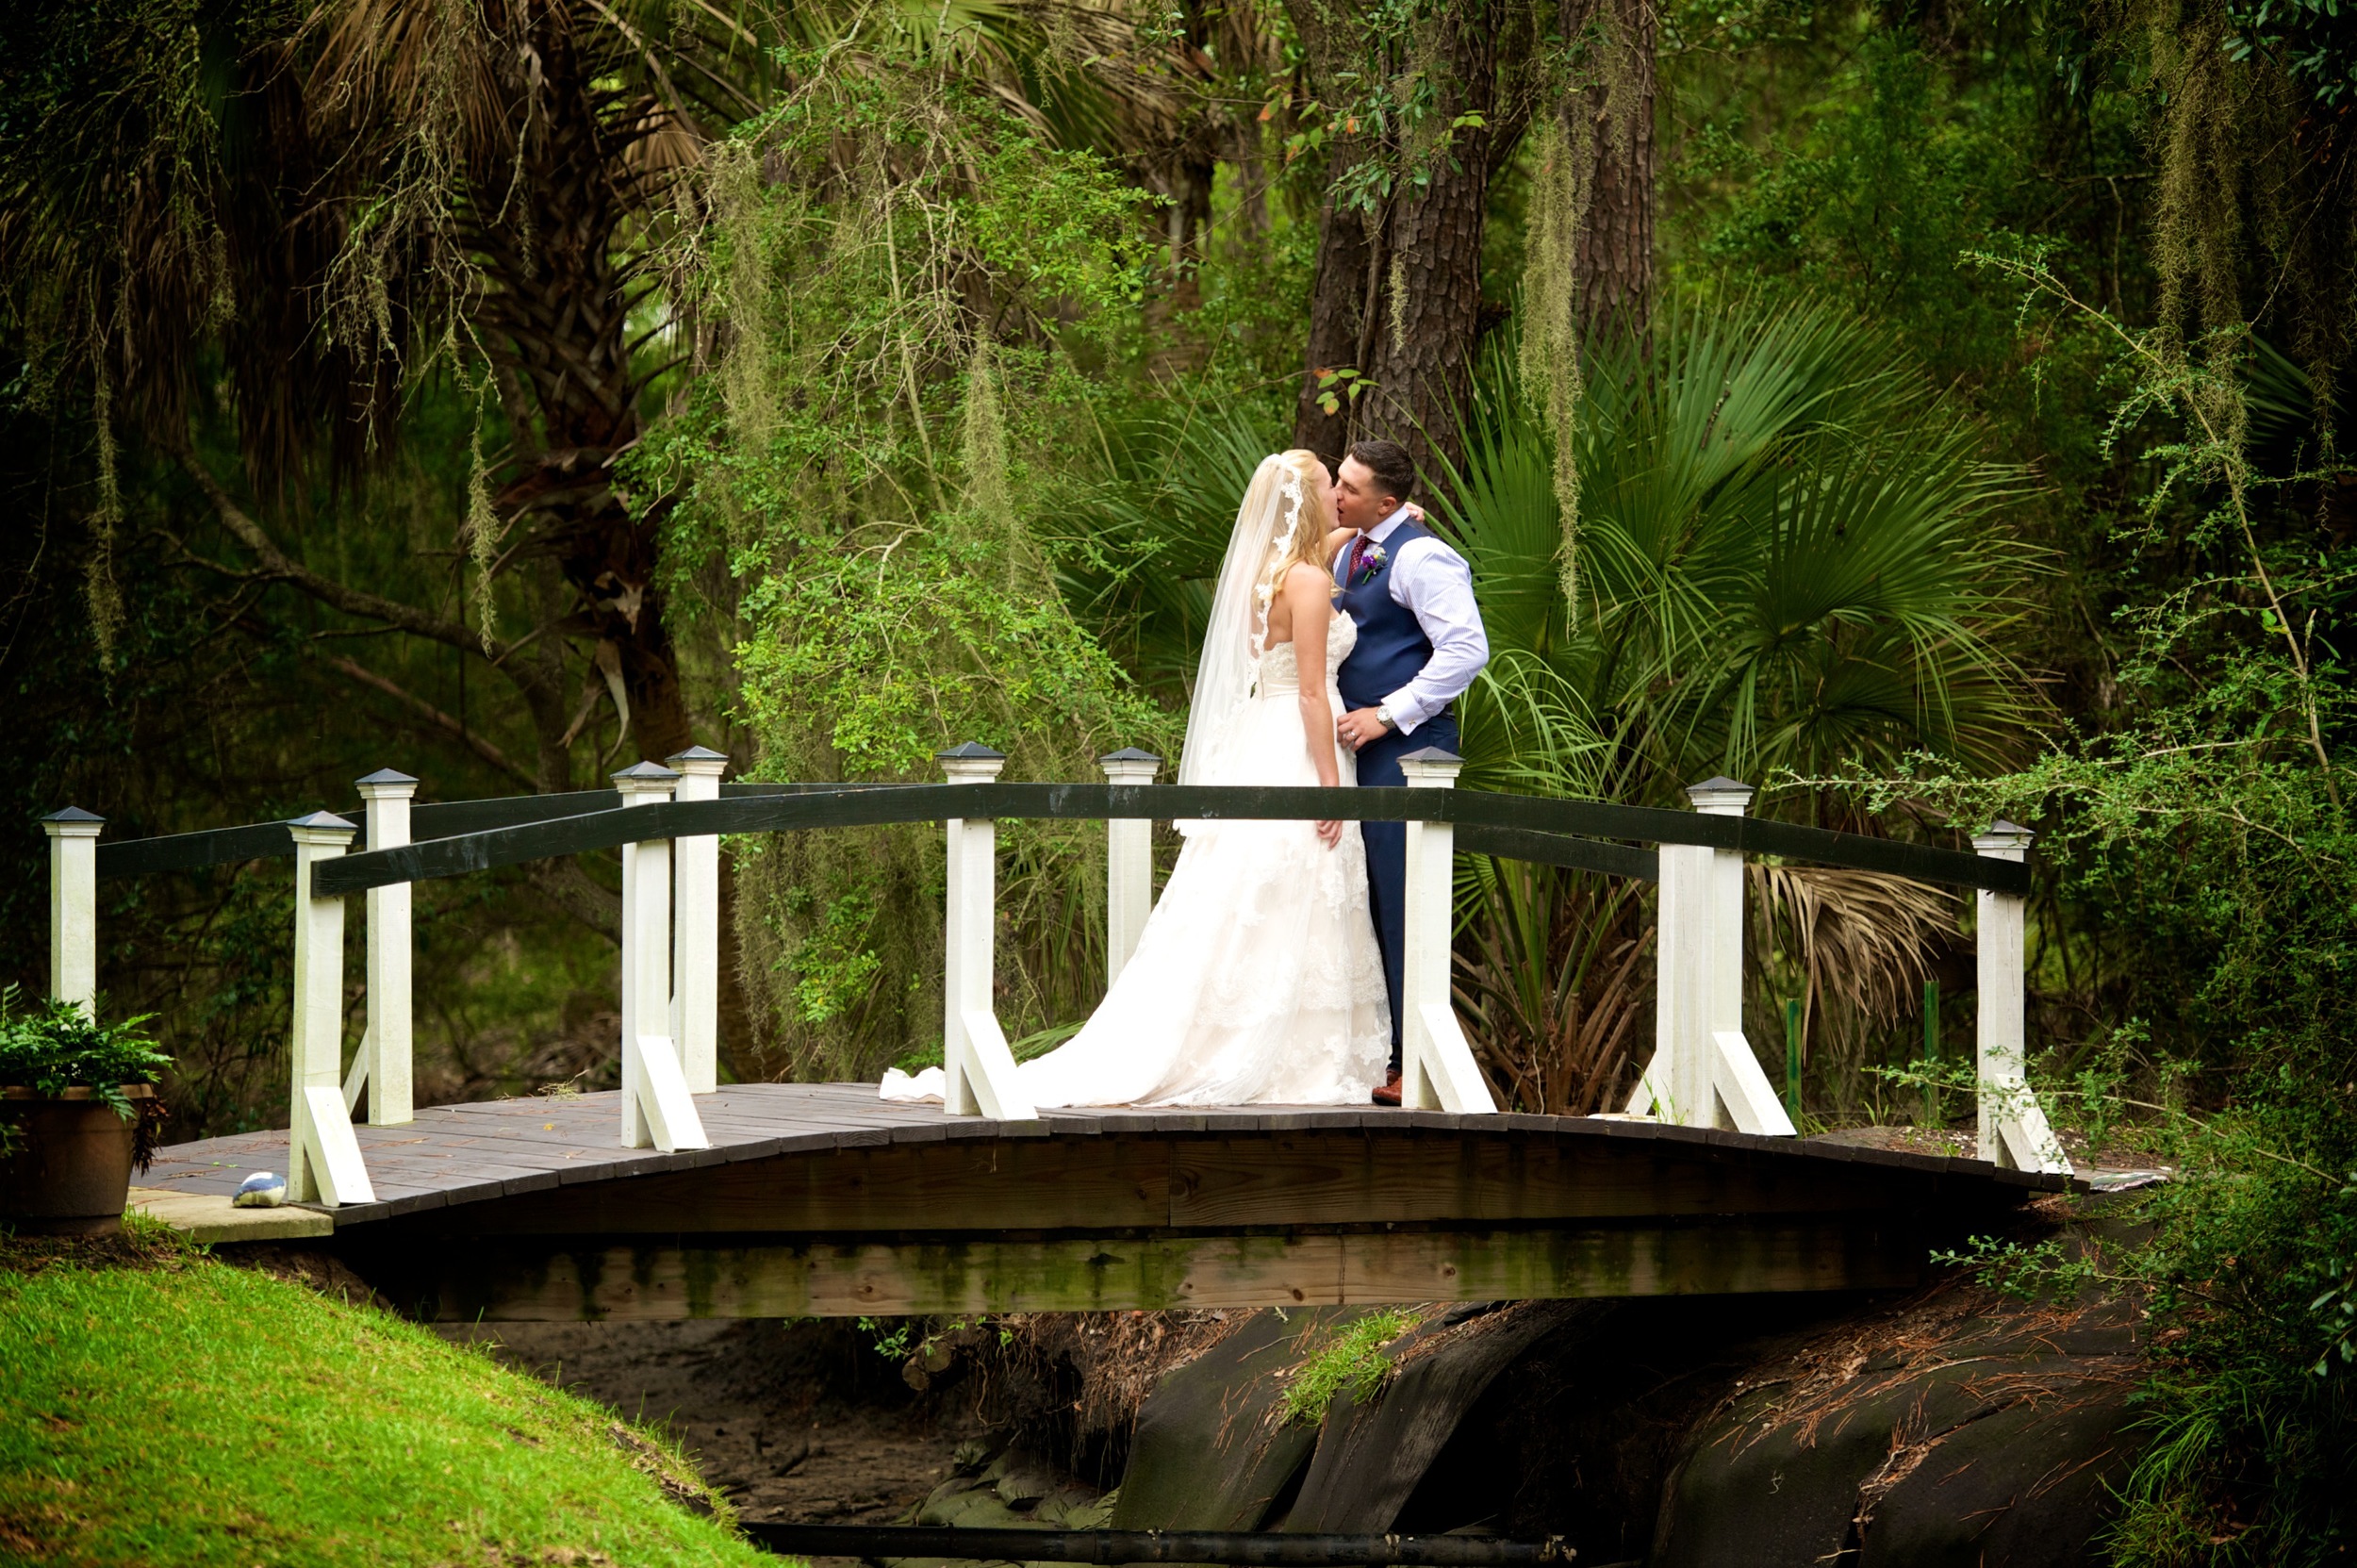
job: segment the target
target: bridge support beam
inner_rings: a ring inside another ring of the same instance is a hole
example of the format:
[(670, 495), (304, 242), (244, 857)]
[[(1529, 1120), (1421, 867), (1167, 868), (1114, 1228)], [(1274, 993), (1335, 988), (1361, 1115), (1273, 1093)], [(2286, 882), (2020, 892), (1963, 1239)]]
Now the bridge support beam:
[[(673, 841), (677, 900), (674, 914), (675, 945), (670, 1032), (679, 1051), (683, 1075), (690, 1094), (708, 1094), (717, 1090), (719, 938), (719, 841), (717, 835), (700, 835)], [(680, 775), (673, 797), (677, 801), (717, 801), (728, 758), (722, 753), (697, 745), (666, 760)]]
[[(1689, 1126), (1726, 1128), (1769, 1135), (1792, 1135), (1795, 1130), (1750, 1047), (1742, 1024), (1745, 873), (1740, 850), (1663, 843), (1659, 849), (1656, 960), (1656, 1042), (1654, 1056), (1638, 1082), (1626, 1109)], [(1742, 817), (1755, 791), (1735, 780), (1718, 776), (1688, 789), (1694, 806), (1703, 815)]]
[[(342, 1090), (348, 1114), (365, 1097), (371, 1125), (400, 1125), (413, 1120), (412, 962), (413, 958), (412, 885), (401, 882), (366, 892), (366, 1028)], [(366, 805), (366, 840), (371, 850), (398, 847), (410, 843), (410, 804), (419, 781), (387, 767), (356, 781)]]
[[(650, 839), (622, 846), (621, 1052), (620, 1144), (626, 1147), (654, 1147), (667, 1151), (709, 1147), (683, 1073), (671, 1026), (670, 840)], [(668, 802), (680, 775), (651, 763), (642, 763), (611, 775), (625, 808)]]
[[(1497, 1108), (1456, 1015), (1450, 998), (1453, 920), (1454, 829), (1448, 822), (1410, 820), (1405, 824), (1404, 934), (1401, 1104), (1405, 1108), (1468, 1114), (1494, 1113)], [(1456, 754), (1426, 747), (1400, 759), (1407, 786), (1417, 789), (1452, 789), (1463, 764)]]
[(342, 1064), (344, 904), (341, 897), (313, 897), (313, 874), (319, 864), (343, 855), (356, 829), (349, 820), (321, 811), (287, 824), (295, 848), (293, 975), (289, 1049), (291, 1089), (287, 1200), (337, 1206), (375, 1201), (346, 1109), (340, 1087)]
[(400, 1309), (437, 1321), (641, 1320), (1312, 1306), (1905, 1288), (1920, 1281), (1928, 1244), (1913, 1226), (1837, 1216), (1797, 1216), (1739, 1225), (1588, 1227), (1540, 1230), (1399, 1230), (1274, 1235), (948, 1239), (903, 1244), (821, 1240), (683, 1246), (669, 1236), (607, 1246), (592, 1238), (508, 1238), (464, 1260), (353, 1256), (356, 1266)]
[[(2026, 899), (2019, 895), (1983, 891), (1977, 892), (1977, 1131), (1979, 1154), (2001, 1167), (2068, 1174), (2072, 1168), (2027, 1084), (2025, 981)], [(2002, 818), (1973, 839), (1975, 851), (1991, 858), (2022, 862), (2034, 835), (2027, 830)]]
[(52, 999), (75, 1004), (95, 1022), (97, 959), (95, 880), (97, 839), (105, 825), (102, 817), (72, 805), (42, 818), (42, 827), (49, 840), (50, 880), (50, 992)]
[[(1108, 891), (1107, 918), (1107, 988), (1129, 963), (1151, 911), (1153, 872), (1150, 818), (1113, 818), (1108, 820), (1107, 859)], [(1108, 784), (1149, 785), (1159, 774), (1162, 760), (1139, 749), (1125, 748), (1098, 759)]]

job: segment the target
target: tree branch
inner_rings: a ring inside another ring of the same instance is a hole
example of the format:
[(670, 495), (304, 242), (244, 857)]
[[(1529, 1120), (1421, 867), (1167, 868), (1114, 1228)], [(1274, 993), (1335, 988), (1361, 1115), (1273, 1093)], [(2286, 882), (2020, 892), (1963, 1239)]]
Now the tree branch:
[(259, 560), (267, 574), (288, 582), (322, 602), (346, 613), (383, 622), (403, 631), (497, 661), (505, 654), (498, 648), (486, 651), (479, 633), (458, 622), (447, 620), (394, 600), (350, 586), (307, 569), (284, 553), (250, 515), (239, 506), (193, 453), (183, 446), (174, 453), (182, 467), (205, 493), (228, 530)]
[(388, 679), (340, 654), (321, 653), (325, 663), (357, 684), (385, 694), (434, 728), (460, 741), (484, 761), (532, 791), (537, 792), (538, 781), (494, 745), (468, 729), (460, 720)]

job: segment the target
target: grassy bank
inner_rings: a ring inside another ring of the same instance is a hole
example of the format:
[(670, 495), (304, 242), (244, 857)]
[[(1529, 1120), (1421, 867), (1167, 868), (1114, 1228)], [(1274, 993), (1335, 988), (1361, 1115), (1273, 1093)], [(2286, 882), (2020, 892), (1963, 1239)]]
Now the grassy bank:
[(739, 1542), (711, 1511), (716, 1502), (675, 1449), (594, 1404), (556, 1391), (373, 1309), (353, 1308), (264, 1273), (230, 1266), (151, 1235), (105, 1244), (0, 1246), (0, 1563), (278, 1564), (753, 1564), (778, 1561)]

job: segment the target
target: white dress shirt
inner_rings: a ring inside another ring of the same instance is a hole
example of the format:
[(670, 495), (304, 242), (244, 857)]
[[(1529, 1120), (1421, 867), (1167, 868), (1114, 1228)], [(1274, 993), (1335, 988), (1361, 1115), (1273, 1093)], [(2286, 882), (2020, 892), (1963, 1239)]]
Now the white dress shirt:
[[(1402, 734), (1410, 733), (1462, 694), (1488, 662), (1490, 650), (1473, 590), (1469, 565), (1450, 546), (1429, 534), (1408, 541), (1389, 558), (1389, 592), (1394, 602), (1411, 613), (1435, 651), (1418, 674), (1382, 702)], [(1364, 535), (1379, 545), (1410, 515), (1404, 505)], [(1344, 542), (1337, 565), (1360, 546), (1356, 538)]]

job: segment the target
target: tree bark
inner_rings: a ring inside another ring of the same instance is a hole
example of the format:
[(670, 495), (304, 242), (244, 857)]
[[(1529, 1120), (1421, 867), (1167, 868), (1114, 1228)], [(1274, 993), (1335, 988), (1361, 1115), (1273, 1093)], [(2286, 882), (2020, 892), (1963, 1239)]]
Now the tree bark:
[(630, 738), (638, 757), (657, 762), (695, 743), (656, 578), (659, 518), (631, 515), (615, 491), (611, 463), (642, 433), (628, 323), (632, 279), (619, 261), (618, 240), (632, 214), (623, 149), (612, 145), (587, 64), (552, 8), (536, 12), (530, 39), (541, 67), (530, 135), (519, 126), (527, 172), (519, 181), (507, 170), (476, 170), (475, 184), (486, 191), (514, 186), (522, 212), (480, 227), (475, 238), (495, 283), (476, 311), (492, 352), (531, 393), (542, 429), (517, 433), (530, 454), (494, 501), (501, 514), (532, 529), (531, 552), (553, 559), (575, 598), (566, 630), (612, 648), (629, 704)]
[[(1321, 376), (1334, 370), (1361, 368), (1361, 323), (1365, 313), (1371, 254), (1367, 223), (1360, 212), (1341, 210), (1330, 194), (1321, 210), (1319, 248), (1310, 309), (1305, 374), (1297, 396), (1294, 445), (1317, 453), (1330, 467), (1337, 465), (1353, 438), (1353, 412), (1343, 385), (1321, 386)], [(1348, 144), (1338, 148), (1329, 162), (1329, 188), (1366, 156), (1363, 147)], [(1319, 402), (1322, 390), (1337, 397), (1337, 407), (1330, 415)]]
[(1419, 152), (1409, 161), (1423, 164), (1424, 184), (1404, 176), (1397, 186), (1370, 292), (1376, 305), (1368, 363), (1375, 387), (1361, 401), (1360, 422), (1364, 434), (1394, 439), (1409, 451), (1426, 490), (1464, 455), (1461, 421), (1469, 401), (1480, 303), (1482, 243), (1490, 174), (1489, 146), (1497, 83), (1496, 29), (1488, 6), (1458, 4), (1441, 8), (1434, 43), (1444, 72), (1433, 123), (1446, 128), (1464, 116), (1479, 116), (1483, 124), (1448, 131), (1446, 143)]
[[(1438, 100), (1407, 147), (1378, 148), (1356, 137), (1334, 141), (1328, 168), (1330, 190), (1370, 157), (1389, 157), (1397, 170), (1392, 192), (1373, 220), (1328, 198), (1322, 215), (1319, 258), (1310, 308), (1304, 379), (1296, 400), (1295, 442), (1334, 463), (1353, 439), (1382, 436), (1407, 446), (1428, 487), (1441, 464), (1462, 459), (1461, 412), (1469, 393), (1479, 315), (1482, 243), (1498, 96), (1498, 23), (1489, 4), (1439, 6), (1419, 40), (1417, 67), (1437, 76)], [(1364, 38), (1355, 21), (1335, 22), (1318, 11), (1310, 55), (1313, 90), (1329, 96), (1343, 73), (1366, 71), (1352, 40)], [(1321, 382), (1321, 373), (1352, 369), (1368, 384), (1354, 401), (1345, 383)], [(1318, 400), (1343, 393), (1330, 415)], [(1480, 117), (1480, 125), (1457, 126), (1465, 114)]]
[(1658, 13), (1654, 0), (1576, 0), (1572, 35), (1600, 25), (1608, 34), (1599, 51), (1603, 78), (1571, 94), (1564, 111), (1593, 139), (1587, 210), (1574, 245), (1576, 304), (1583, 340), (1597, 340), (1624, 333), (1646, 334), (1655, 290), (1656, 110)]

